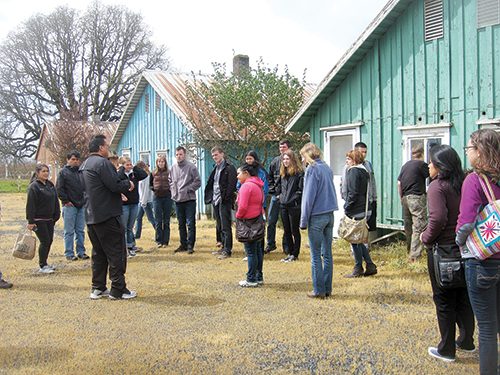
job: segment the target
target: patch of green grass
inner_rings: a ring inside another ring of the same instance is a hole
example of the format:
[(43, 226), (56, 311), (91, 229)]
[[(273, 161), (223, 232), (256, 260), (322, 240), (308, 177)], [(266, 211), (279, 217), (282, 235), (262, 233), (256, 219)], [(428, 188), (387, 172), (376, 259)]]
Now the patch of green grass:
[(10, 180), (0, 179), (0, 193), (26, 193), (28, 185), (29, 185), (29, 180)]

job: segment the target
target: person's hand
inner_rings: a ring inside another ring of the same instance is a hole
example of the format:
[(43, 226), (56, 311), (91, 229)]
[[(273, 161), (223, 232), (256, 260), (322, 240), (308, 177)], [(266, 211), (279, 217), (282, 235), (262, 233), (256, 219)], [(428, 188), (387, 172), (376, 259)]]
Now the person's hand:
[(125, 201), (123, 202), (128, 201), (128, 198), (123, 194), (121, 194), (122, 201)]
[(32, 231), (36, 226), (36, 224), (28, 224), (27, 227), (28, 230)]
[(73, 202), (67, 202), (69, 203), (65, 204), (66, 207), (75, 206), (71, 203)]
[(135, 186), (133, 182), (134, 181), (130, 181), (130, 187), (129, 191), (130, 191), (134, 190)]

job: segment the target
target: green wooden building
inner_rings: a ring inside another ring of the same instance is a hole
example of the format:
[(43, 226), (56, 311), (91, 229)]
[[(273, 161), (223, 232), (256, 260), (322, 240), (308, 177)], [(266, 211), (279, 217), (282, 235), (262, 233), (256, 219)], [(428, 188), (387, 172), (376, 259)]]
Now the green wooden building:
[[(315, 92), (288, 124), (288, 130), (310, 132), (312, 141), (322, 148), (326, 160), (334, 171), (336, 188), (339, 194), (340, 177), (346, 154), (357, 141), (364, 141), (368, 146), (368, 158), (374, 166), (378, 192), (378, 221), (380, 227), (401, 226), (403, 217), (397, 186), (397, 178), (403, 164), (411, 158), (411, 147), (421, 144), (427, 153), (433, 144), (448, 144), (456, 149), (467, 168), (467, 160), (462, 149), (472, 131), (488, 127), (500, 130), (500, 0), (391, 0), (382, 10), (322, 81)], [(343, 214), (338, 212), (335, 223)]]

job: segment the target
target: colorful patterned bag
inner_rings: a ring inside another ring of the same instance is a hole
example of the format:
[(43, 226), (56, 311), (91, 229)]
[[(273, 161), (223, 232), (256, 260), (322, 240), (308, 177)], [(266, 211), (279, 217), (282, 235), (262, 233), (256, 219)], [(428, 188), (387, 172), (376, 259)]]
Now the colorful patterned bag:
[(492, 255), (500, 252), (500, 200), (496, 200), (496, 199), (490, 184), (487, 178), (478, 175), (482, 187), (489, 204), (479, 213), (476, 220), (477, 222), (473, 231), (468, 237), (466, 243), (468, 249), (477, 260), (482, 260), (486, 259)]

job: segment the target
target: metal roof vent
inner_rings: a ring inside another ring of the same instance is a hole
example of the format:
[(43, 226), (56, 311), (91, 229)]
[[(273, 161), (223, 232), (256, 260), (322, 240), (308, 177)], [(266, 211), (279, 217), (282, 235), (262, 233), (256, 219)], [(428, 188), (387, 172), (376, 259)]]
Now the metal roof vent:
[(429, 0), (424, 3), (424, 9), (425, 31), (425, 41), (428, 41), (444, 37), (443, 36), (444, 31), (443, 12), (443, 0)]
[(500, 24), (500, 0), (477, 0), (477, 29), (482, 28), (493, 25)]

